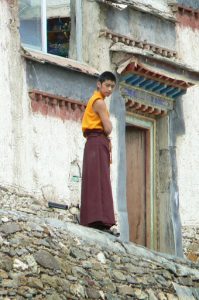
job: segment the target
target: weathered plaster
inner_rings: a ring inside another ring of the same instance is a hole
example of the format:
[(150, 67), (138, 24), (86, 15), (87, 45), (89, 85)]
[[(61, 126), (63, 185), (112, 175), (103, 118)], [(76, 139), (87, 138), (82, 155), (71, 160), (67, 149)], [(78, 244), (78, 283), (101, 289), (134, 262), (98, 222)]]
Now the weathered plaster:
[(20, 43), (18, 27), (19, 26), (18, 19), (17, 1), (1, 1), (0, 6), (0, 20), (1, 38), (0, 45), (1, 49), (0, 54), (0, 60), (1, 70), (0, 74), (1, 108), (1, 132), (0, 153), (2, 158), (0, 172), (0, 182), (6, 182), (13, 185), (21, 185), (22, 181), (26, 179), (27, 166), (28, 166), (26, 159), (28, 148), (27, 140), (28, 122), (27, 118), (28, 112), (28, 104), (26, 100), (26, 87), (24, 79), (24, 68), (23, 61), (20, 56)]
[(188, 26), (186, 27), (178, 25), (176, 29), (177, 35), (176, 48), (180, 59), (185, 63), (193, 67), (193, 69), (199, 69), (198, 51), (199, 37), (199, 30), (194, 30)]
[(198, 155), (198, 140), (199, 136), (198, 117), (199, 111), (198, 106), (199, 90), (198, 86), (194, 88), (191, 88), (183, 98), (182, 101), (183, 113), (183, 117), (185, 125), (185, 134), (178, 136), (176, 143), (177, 151), (178, 173), (178, 179), (180, 202), (180, 208), (182, 220), (183, 225), (195, 225), (199, 224), (198, 219), (199, 204), (198, 197), (199, 192), (198, 175), (199, 164)]
[[(107, 7), (100, 5), (94, 1), (91, 2), (87, 0), (83, 1), (83, 29), (84, 27), (83, 36), (83, 60), (90, 65), (94, 67), (101, 72), (111, 68), (111, 64), (110, 55), (108, 49), (110, 48), (111, 42), (105, 38), (99, 38), (99, 34), (101, 29), (105, 28), (106, 17), (106, 13)], [(91, 27), (91, 15), (93, 20)]]
[[(176, 145), (178, 172), (178, 180), (180, 204), (180, 208), (182, 223), (183, 225), (198, 224), (198, 219), (199, 203), (198, 199), (199, 189), (198, 172), (199, 168), (198, 151), (199, 128), (198, 121), (199, 109), (198, 105), (199, 91), (199, 87), (196, 85), (195, 87), (188, 89), (187, 93), (182, 98), (180, 102), (176, 103), (176, 116), (174, 122), (177, 126), (177, 134), (174, 130), (174, 135), (177, 135)], [(177, 33), (177, 47), (179, 55), (183, 62), (187, 63), (195, 68), (199, 67), (198, 55), (199, 31), (188, 27), (183, 27), (179, 24), (176, 29)], [(179, 121), (182, 126), (180, 130)]]
[[(106, 26), (113, 31), (118, 33), (132, 37), (139, 40), (145, 41), (173, 50), (175, 50), (175, 24), (171, 22), (164, 20), (160, 19), (159, 17), (148, 14), (131, 9), (130, 8), (123, 11), (119, 11), (113, 8), (109, 8), (106, 12)], [(165, 35), (168, 37), (165, 39)]]

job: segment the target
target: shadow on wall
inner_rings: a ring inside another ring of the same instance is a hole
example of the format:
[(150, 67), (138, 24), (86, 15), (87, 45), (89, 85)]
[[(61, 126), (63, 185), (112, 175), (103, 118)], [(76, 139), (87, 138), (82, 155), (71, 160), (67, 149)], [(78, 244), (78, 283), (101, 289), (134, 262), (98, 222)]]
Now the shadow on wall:
[(183, 104), (181, 96), (180, 98), (176, 99), (175, 102), (174, 109), (171, 113), (171, 120), (172, 128), (171, 133), (172, 145), (176, 146), (176, 141), (178, 136), (181, 136), (185, 134), (185, 123), (184, 119)]

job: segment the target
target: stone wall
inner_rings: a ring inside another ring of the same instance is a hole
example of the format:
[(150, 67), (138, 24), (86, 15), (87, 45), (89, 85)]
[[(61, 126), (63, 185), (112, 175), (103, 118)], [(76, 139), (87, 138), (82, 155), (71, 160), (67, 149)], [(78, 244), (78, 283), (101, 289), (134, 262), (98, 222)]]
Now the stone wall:
[(182, 227), (183, 241), (183, 245), (184, 253), (188, 259), (198, 263), (199, 261), (199, 226), (194, 226), (188, 225), (190, 226), (184, 226)]
[(48, 208), (46, 202), (28, 195), (17, 193), (14, 188), (8, 189), (1, 187), (0, 194), (1, 207), (0, 214), (0, 243), (1, 247), (0, 258), (0, 299), (46, 299), (50, 300), (69, 299), (105, 299), (109, 300), (130, 299), (171, 300), (177, 299), (190, 300), (199, 299), (199, 266), (189, 261), (156, 253), (130, 243), (124, 243), (118, 238), (106, 233), (72, 223), (76, 222), (74, 217), (76, 213), (74, 208), (69, 211)]

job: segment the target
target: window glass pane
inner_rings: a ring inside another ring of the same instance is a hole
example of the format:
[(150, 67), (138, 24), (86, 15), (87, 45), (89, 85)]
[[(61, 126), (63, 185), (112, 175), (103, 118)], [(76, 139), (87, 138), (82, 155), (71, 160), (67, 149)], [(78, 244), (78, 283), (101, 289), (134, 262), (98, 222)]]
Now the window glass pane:
[(42, 45), (41, 36), (41, 1), (43, 0), (19, 0), (19, 6), (20, 26), (20, 30), (21, 40), (24, 45), (41, 50)]
[(68, 57), (69, 48), (70, 30), (71, 19), (70, 18), (70, 0), (47, 0), (47, 49), (48, 53), (49, 53), (65, 57)]

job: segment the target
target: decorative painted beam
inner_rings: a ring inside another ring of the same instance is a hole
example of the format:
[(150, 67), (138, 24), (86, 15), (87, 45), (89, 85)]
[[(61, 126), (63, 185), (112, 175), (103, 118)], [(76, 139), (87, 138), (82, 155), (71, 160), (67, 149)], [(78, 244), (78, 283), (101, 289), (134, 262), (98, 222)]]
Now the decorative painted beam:
[(173, 90), (173, 87), (169, 86), (165, 86), (165, 88), (161, 90), (161, 93), (166, 95), (171, 91)]
[(146, 87), (152, 83), (152, 80), (151, 80), (144, 78), (144, 79), (139, 85), (139, 87), (146, 89)]
[(154, 92), (161, 93), (159, 91), (165, 87), (165, 85), (161, 83), (157, 84), (159, 85), (155, 85), (157, 86), (153, 88), (152, 91)]
[[(193, 84), (179, 79), (179, 80), (174, 79), (165, 75), (161, 74), (158, 73), (149, 69), (147, 69), (142, 66), (138, 64), (130, 63), (122, 73), (122, 77), (124, 75), (131, 74), (143, 76), (149, 79), (153, 79), (156, 81), (158, 81), (164, 84), (169, 81), (169, 85), (176, 87), (180, 87), (179, 86), (183, 89), (187, 89), (188, 87), (193, 86)], [(149, 72), (146, 72), (147, 71)]]
[(154, 91), (152, 90), (155, 89), (158, 85), (159, 87), (160, 83), (156, 81), (153, 80), (151, 84), (147, 87), (147, 91), (148, 90)]
[(140, 76), (139, 75), (135, 75), (131, 74), (133, 75), (129, 77), (126, 81), (126, 83), (132, 85), (136, 85), (136, 83), (140, 81)]
[(80, 121), (82, 118), (86, 106), (87, 105), (75, 99), (67, 98), (63, 97), (52, 94), (37, 90), (31, 90), (30, 89), (29, 94), (31, 100), (31, 104), (32, 110), (35, 113), (40, 113), (43, 115), (47, 116), (56, 117), (62, 119), (63, 121), (68, 120)]
[(168, 113), (166, 112), (168, 111), (159, 108), (153, 107), (152, 106), (137, 102), (136, 100), (127, 99), (125, 104), (127, 112), (134, 112), (142, 114), (147, 114), (155, 117), (158, 116), (162, 116)]
[(180, 90), (176, 91), (176, 93), (172, 94), (172, 98), (174, 99), (184, 94), (186, 92), (183, 90), (178, 89)]
[(174, 95), (181, 91), (182, 90), (178, 88), (174, 88), (170, 90), (167, 94), (168, 97), (174, 98)]

